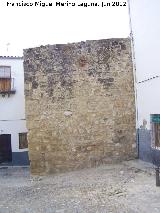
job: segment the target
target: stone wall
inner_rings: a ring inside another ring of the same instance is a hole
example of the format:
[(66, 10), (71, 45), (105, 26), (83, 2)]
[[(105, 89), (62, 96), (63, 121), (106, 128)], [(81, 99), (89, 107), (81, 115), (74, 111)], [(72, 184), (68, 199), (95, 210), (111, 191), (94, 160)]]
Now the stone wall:
[(34, 174), (42, 174), (60, 172), (74, 170), (86, 167), (96, 166), (103, 163), (109, 163), (136, 157), (136, 153), (135, 114), (134, 88), (133, 79), (133, 71), (131, 57), (130, 38), (124, 39), (110, 39), (58, 45), (50, 45), (24, 50), (25, 91), (26, 101), (26, 114), (27, 120), (29, 147), (29, 156), (31, 163), (31, 172)]

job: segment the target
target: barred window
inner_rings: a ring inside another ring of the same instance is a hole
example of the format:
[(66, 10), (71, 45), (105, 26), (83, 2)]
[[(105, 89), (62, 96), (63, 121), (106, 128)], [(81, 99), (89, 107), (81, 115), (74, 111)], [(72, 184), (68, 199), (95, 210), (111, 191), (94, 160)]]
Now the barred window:
[(9, 66), (0, 66), (0, 92), (7, 92), (11, 90), (11, 67)]
[(11, 78), (11, 67), (9, 66), (0, 66), (0, 78)]
[(28, 142), (27, 137), (27, 133), (19, 133), (19, 149), (23, 149), (28, 148)]

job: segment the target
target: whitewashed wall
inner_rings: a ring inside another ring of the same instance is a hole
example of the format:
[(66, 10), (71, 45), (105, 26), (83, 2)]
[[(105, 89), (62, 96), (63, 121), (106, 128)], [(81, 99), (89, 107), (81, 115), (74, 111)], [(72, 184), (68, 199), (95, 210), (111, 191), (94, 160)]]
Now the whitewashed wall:
[(11, 67), (11, 77), (15, 79), (14, 82), (16, 93), (15, 94), (11, 94), (9, 98), (7, 94), (4, 98), (1, 94), (0, 96), (0, 134), (11, 134), (12, 150), (12, 152), (22, 152), (28, 150), (26, 149), (19, 150), (19, 137), (18, 133), (25, 132), (27, 132), (25, 117), (25, 109), (24, 88), (24, 78), (23, 63), (23, 59), (17, 58), (10, 58), (12, 59), (6, 58), (0, 58), (0, 65), (12, 66)]
[(156, 78), (146, 81), (142, 83), (137, 83), (143, 81), (156, 76), (160, 75), (160, 23), (159, 25), (160, 17), (160, 0), (129, 0), (130, 4), (131, 25), (132, 27), (134, 41), (135, 59), (136, 67), (137, 89), (137, 96), (138, 118), (138, 126), (142, 125), (143, 119), (147, 119), (147, 128), (150, 128), (150, 114), (160, 114), (160, 78)]

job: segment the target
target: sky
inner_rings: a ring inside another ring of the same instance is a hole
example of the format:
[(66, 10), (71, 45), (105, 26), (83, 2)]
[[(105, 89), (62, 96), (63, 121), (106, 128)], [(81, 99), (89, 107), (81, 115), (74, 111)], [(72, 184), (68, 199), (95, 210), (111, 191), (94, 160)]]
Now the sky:
[[(1, 24), (0, 33), (0, 55), (10, 55), (23, 56), (23, 49), (30, 48), (42, 45), (78, 42), (88, 40), (96, 40), (100, 39), (128, 37), (130, 33), (128, 11), (128, 6), (112, 6), (112, 0), (103, 1), (103, 7), (102, 6), (102, 0), (73, 0), (69, 1), (61, 0), (43, 0), (39, 1), (31, 0), (0, 0), (0, 26)], [(95, 3), (99, 4), (99, 7), (91, 7), (77, 6), (81, 3)], [(31, 3), (35, 4), (36, 1), (39, 6), (15, 6), (16, 3)], [(56, 2), (65, 3), (75, 3), (76, 6), (56, 6)], [(42, 2), (47, 4), (50, 2), (54, 6), (46, 7), (42, 7)], [(122, 5), (125, 5), (125, 1), (115, 0)], [(104, 6), (106, 3), (110, 3), (110, 6)], [(13, 6), (9, 3), (14, 3), (14, 6)]]

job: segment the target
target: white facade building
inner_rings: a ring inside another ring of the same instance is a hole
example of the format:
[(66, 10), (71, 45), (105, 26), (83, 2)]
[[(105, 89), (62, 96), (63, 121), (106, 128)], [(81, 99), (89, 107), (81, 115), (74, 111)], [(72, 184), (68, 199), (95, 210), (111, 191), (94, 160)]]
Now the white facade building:
[(23, 58), (19, 57), (2, 57), (1, 55), (0, 60), (0, 117), (0, 165), (4, 163), (8, 163), (12, 165), (29, 165), (28, 155), (27, 136), (26, 138), (27, 132), (25, 116), (25, 109), (24, 86), (24, 75), (23, 62)]
[[(141, 159), (152, 162), (153, 149), (151, 149), (152, 144), (151, 140), (151, 136), (156, 134), (157, 146), (160, 141), (160, 129), (159, 125), (160, 117), (160, 23), (159, 25), (160, 17), (160, 0), (129, 0), (130, 8), (130, 13), (132, 34), (133, 40), (135, 59), (135, 64), (136, 70), (135, 72), (136, 76), (135, 83), (137, 95), (137, 128), (139, 133), (138, 138), (139, 155)], [(153, 122), (156, 123), (157, 132), (151, 131), (153, 124)], [(152, 118), (152, 117), (154, 117), (154, 122)]]

